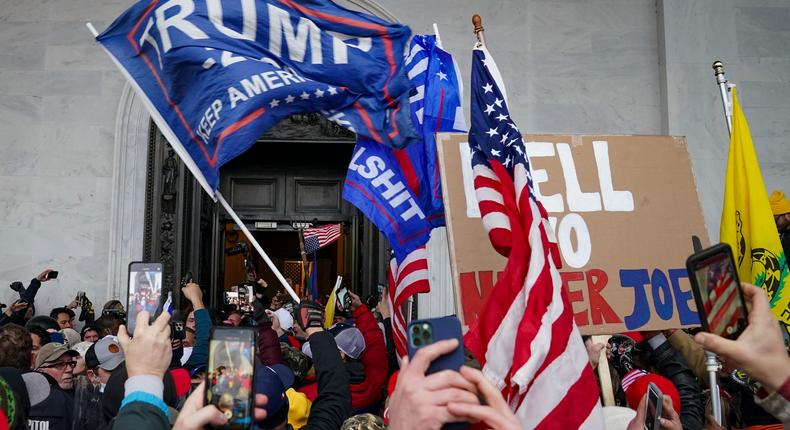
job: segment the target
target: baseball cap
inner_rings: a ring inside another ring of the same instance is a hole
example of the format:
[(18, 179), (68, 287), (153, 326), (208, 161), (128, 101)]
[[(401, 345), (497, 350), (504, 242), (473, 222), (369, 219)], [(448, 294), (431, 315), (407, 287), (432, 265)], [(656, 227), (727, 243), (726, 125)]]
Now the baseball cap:
[(774, 215), (781, 215), (786, 213), (790, 213), (790, 201), (786, 198), (784, 193), (775, 189), (772, 193), (769, 199), (770, 204)]
[(664, 395), (668, 395), (671, 399), (675, 412), (680, 413), (680, 399), (678, 390), (670, 380), (660, 375), (643, 371), (644, 370), (635, 369), (624, 376), (622, 382), (628, 404), (632, 409), (636, 409), (640, 402), (648, 390), (648, 385), (651, 383), (655, 384)]
[(87, 351), (85, 357), (87, 367), (91, 369), (99, 367), (107, 371), (114, 371), (125, 359), (124, 354), (115, 336), (105, 336), (90, 347)]
[(73, 350), (77, 352), (78, 352), (84, 359), (87, 353), (87, 352), (94, 343), (92, 342), (84, 341), (78, 343), (72, 347)]
[(368, 413), (355, 415), (347, 419), (342, 425), (341, 430), (385, 430), (386, 427), (382, 418), (378, 416)]
[(305, 426), (309, 417), (312, 403), (305, 394), (294, 390), (293, 388), (288, 388), (285, 393), (288, 400), (289, 407), (288, 418), (288, 422), (295, 430)]
[(81, 342), (81, 337), (79, 333), (75, 330), (70, 328), (66, 328), (61, 330), (60, 331), (64, 338), (66, 346), (73, 349), (75, 345)]
[(37, 369), (47, 362), (53, 362), (65, 354), (69, 354), (72, 357), (80, 356), (78, 352), (69, 349), (65, 344), (52, 342), (43, 346), (39, 351), (36, 359), (34, 368)]
[(34, 407), (45, 401), (49, 397), (51, 388), (48, 379), (43, 374), (33, 371), (21, 374), (26, 387), (31, 407)]
[(84, 337), (87, 331), (95, 331), (98, 333), (99, 331), (95, 326), (90, 324), (87, 324), (81, 329), (80, 334), (81, 338)]
[(281, 364), (275, 364), (270, 366), (260, 365), (256, 368), (255, 375), (255, 394), (266, 394), (268, 401), (265, 407), (267, 418), (259, 425), (263, 428), (269, 428), (280, 424), (287, 419), (289, 407), (288, 400), (285, 391), (292, 386), (294, 379), (293, 372), (287, 367)]
[(285, 308), (281, 308), (273, 312), (278, 318), (280, 326), (283, 330), (288, 330), (292, 328), (294, 323), (293, 317)]
[(186, 395), (189, 391), (191, 387), (191, 377), (189, 373), (186, 369), (182, 368), (177, 368), (172, 370), (171, 368), (170, 373), (174, 383), (176, 394), (180, 397)]
[[(366, 346), (364, 338), (360, 330), (355, 327), (346, 327), (334, 335), (338, 349), (353, 359), (358, 359), (365, 350)], [(302, 352), (309, 357), (312, 358), (310, 343), (306, 342), (302, 348)]]

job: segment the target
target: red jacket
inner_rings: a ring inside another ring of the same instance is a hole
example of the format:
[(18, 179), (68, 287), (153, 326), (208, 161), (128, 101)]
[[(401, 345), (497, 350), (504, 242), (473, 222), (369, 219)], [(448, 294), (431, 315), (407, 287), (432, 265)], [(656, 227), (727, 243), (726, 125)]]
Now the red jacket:
[[(356, 326), (361, 332), (365, 340), (366, 347), (360, 359), (364, 367), (365, 377), (363, 382), (349, 385), (351, 393), (353, 410), (371, 406), (375, 404), (381, 400), (387, 379), (388, 367), (387, 353), (383, 334), (373, 314), (368, 310), (367, 306), (363, 304), (352, 313)], [(301, 388), (299, 391), (305, 394), (311, 400), (317, 396), (317, 384), (311, 384)]]

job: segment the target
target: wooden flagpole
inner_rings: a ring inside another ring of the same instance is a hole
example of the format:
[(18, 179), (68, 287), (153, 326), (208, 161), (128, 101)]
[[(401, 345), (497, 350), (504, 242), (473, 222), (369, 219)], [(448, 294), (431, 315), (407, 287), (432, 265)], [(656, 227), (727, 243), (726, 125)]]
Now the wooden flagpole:
[[(611, 380), (611, 375), (608, 360), (604, 349), (597, 369), (603, 400), (604, 406), (614, 406), (614, 391)], [(477, 38), (478, 46), (487, 47), (485, 40), (484, 29), (480, 15), (476, 14), (472, 16), (472, 21), (474, 28), (474, 32)], [(592, 336), (593, 343), (607, 343), (610, 336)]]

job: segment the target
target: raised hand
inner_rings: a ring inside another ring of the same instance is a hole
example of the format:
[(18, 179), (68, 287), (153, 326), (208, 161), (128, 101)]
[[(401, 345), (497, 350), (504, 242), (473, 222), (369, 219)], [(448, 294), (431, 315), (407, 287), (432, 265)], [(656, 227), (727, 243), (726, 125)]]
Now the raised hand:
[(162, 378), (171, 363), (172, 351), (169, 320), (171, 316), (165, 311), (149, 326), (150, 315), (147, 311), (142, 311), (137, 317), (134, 338), (130, 338), (125, 325), (119, 326), (118, 339), (124, 352), (128, 377), (140, 375), (151, 375)]
[(755, 286), (743, 282), (742, 287), (745, 300), (752, 306), (748, 316), (748, 326), (735, 341), (722, 338), (714, 334), (701, 332), (696, 335), (694, 340), (705, 349), (715, 353), (724, 358), (728, 366), (733, 366), (744, 371), (771, 391), (777, 390), (790, 376), (790, 363), (778, 322), (771, 312), (767, 296), (763, 290)]

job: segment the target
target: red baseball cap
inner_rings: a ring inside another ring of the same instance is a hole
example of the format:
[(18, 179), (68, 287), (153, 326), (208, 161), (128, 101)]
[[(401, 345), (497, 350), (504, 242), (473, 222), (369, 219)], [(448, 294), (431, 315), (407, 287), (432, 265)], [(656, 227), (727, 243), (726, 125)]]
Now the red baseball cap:
[(633, 409), (637, 409), (640, 402), (648, 390), (648, 385), (651, 383), (655, 384), (664, 395), (668, 395), (672, 401), (673, 408), (679, 415), (680, 411), (680, 399), (678, 391), (672, 382), (666, 378), (660, 375), (639, 370), (635, 370), (623, 376), (623, 381), (630, 380), (629, 384), (624, 384), (624, 389), (628, 405)]
[(177, 395), (179, 397), (183, 396), (188, 393), (191, 387), (191, 379), (190, 375), (188, 371), (182, 368), (176, 368), (169, 371), (173, 380)]

